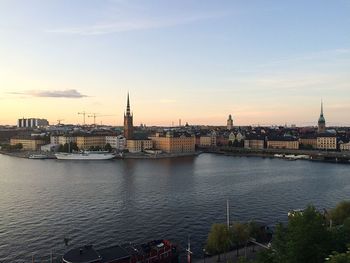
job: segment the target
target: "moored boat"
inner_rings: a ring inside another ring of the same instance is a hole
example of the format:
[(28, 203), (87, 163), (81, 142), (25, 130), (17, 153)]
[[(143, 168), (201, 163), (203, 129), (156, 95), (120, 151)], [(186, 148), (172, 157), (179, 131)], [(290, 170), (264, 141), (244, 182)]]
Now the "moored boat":
[(107, 160), (115, 158), (115, 155), (112, 153), (108, 153), (88, 152), (80, 152), (78, 153), (56, 153), (55, 155), (57, 159), (62, 160)]
[(32, 154), (27, 158), (32, 159), (46, 159), (49, 157), (47, 155), (43, 154)]

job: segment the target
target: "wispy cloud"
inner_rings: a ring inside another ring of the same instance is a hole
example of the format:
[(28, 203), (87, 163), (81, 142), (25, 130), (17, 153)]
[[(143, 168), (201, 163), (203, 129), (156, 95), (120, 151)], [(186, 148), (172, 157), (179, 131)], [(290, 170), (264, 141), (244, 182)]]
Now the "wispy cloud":
[(99, 35), (115, 33), (131, 31), (144, 30), (177, 26), (210, 19), (218, 18), (227, 15), (227, 13), (219, 12), (221, 13), (204, 14), (190, 15), (186, 16), (172, 17), (154, 18), (132, 19), (108, 22), (78, 27), (73, 27), (50, 29), (45, 31), (49, 33), (54, 33), (74, 35)]
[(54, 91), (48, 90), (31, 90), (20, 92), (8, 92), (8, 94), (19, 95), (23, 95), (35, 97), (58, 98), (80, 98), (87, 97), (89, 96), (85, 95), (74, 89), (69, 89), (67, 90), (52, 90)]

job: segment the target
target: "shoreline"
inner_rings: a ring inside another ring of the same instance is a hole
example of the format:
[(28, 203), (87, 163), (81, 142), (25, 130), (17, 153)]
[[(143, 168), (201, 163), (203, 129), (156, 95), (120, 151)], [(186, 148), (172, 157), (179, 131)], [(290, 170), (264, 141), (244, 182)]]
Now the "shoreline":
[[(325, 152), (321, 151), (299, 150), (275, 149), (266, 149), (256, 150), (240, 148), (212, 148), (210, 149), (201, 149), (193, 153), (165, 154), (167, 153), (158, 154), (134, 153), (128, 153), (123, 156), (117, 156), (111, 160), (136, 159), (150, 159), (154, 160), (159, 159), (163, 159), (189, 157), (195, 157), (204, 153), (238, 157), (252, 157), (269, 158), (286, 160), (291, 161), (300, 160), (318, 162), (333, 163), (350, 164), (350, 153), (338, 152)], [(28, 157), (32, 154), (40, 154), (41, 152), (24, 151), (8, 152), (0, 149), (0, 154), (1, 154), (13, 157), (31, 159)], [(309, 158), (289, 158), (290, 155), (298, 156), (302, 155), (309, 156)], [(56, 159), (53, 153), (44, 153), (49, 157), (44, 159)], [(281, 156), (275, 156), (277, 155), (283, 155)]]

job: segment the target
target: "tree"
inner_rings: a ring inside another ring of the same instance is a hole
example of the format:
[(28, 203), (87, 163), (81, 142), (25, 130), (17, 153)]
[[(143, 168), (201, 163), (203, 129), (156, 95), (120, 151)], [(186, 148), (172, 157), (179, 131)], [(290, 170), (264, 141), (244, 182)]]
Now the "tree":
[(342, 201), (333, 209), (332, 209), (330, 213), (330, 217), (332, 220), (334, 224), (341, 225), (345, 220), (346, 219), (350, 217), (350, 201)]
[(111, 147), (110, 143), (108, 143), (104, 146), (104, 150), (111, 152), (112, 150), (112, 145)]
[(218, 256), (217, 262), (218, 261), (219, 263), (220, 259), (220, 255), (228, 250), (231, 244), (230, 236), (229, 231), (226, 225), (224, 224), (213, 224), (209, 233), (207, 241), (206, 250), (211, 254), (217, 254)]
[(235, 244), (236, 244), (237, 258), (239, 255), (239, 247), (243, 245), (245, 245), (246, 246), (249, 239), (249, 230), (247, 225), (245, 224), (239, 223), (235, 223), (232, 228), (232, 239)]
[(314, 206), (308, 206), (302, 213), (298, 213), (289, 218), (288, 226), (285, 238), (286, 246), (284, 251), (279, 252), (286, 257), (284, 262), (289, 263), (298, 263), (303, 262), (314, 263), (323, 262), (325, 256), (329, 254), (331, 237), (330, 233), (327, 229), (327, 223), (322, 214), (317, 211)]

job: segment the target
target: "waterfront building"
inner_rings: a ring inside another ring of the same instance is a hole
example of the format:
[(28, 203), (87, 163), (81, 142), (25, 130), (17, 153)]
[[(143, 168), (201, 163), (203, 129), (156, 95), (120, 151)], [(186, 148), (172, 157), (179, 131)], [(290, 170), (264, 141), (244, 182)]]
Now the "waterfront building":
[(126, 111), (124, 115), (124, 137), (128, 140), (133, 139), (133, 115), (130, 110), (130, 105), (129, 94), (128, 92), (127, 99), (127, 106)]
[(227, 146), (229, 143), (228, 137), (224, 135), (220, 135), (216, 136), (216, 145), (219, 146)]
[(336, 150), (337, 148), (337, 139), (336, 134), (328, 133), (322, 133), (317, 135), (317, 149), (324, 150)]
[(17, 127), (20, 128), (31, 128), (44, 127), (49, 125), (49, 123), (46, 119), (32, 118), (21, 118), (23, 119), (18, 119), (17, 123)]
[(60, 144), (59, 141), (59, 136), (57, 135), (51, 135), (50, 138), (50, 144)]
[(45, 140), (42, 139), (42, 138), (27, 136), (22, 136), (18, 137), (14, 137), (10, 139), (10, 145), (13, 145), (22, 144), (23, 148), (22, 148), (23, 150), (34, 151), (40, 150), (40, 148), (41, 146), (46, 144)]
[(153, 142), (155, 148), (167, 153), (194, 153), (195, 151), (195, 146), (196, 140), (195, 136), (190, 134), (186, 132), (177, 132), (169, 131), (165, 133), (156, 133), (156, 135), (155, 136), (151, 136), (150, 138)]
[(299, 140), (299, 144), (300, 148), (304, 148), (305, 149), (309, 148), (312, 149), (316, 149), (317, 147), (317, 137), (313, 134), (309, 134), (311, 135), (304, 135), (300, 136)]
[(276, 149), (299, 149), (299, 142), (297, 138), (290, 136), (280, 136), (276, 137), (272, 137), (268, 138), (267, 143), (267, 148)]
[(230, 114), (227, 121), (227, 128), (228, 130), (232, 130), (233, 128), (233, 120), (231, 114)]
[(321, 100), (321, 110), (320, 115), (318, 121), (318, 133), (324, 133), (326, 130), (326, 124), (323, 112), (323, 103)]
[(229, 142), (233, 143), (236, 139), (236, 136), (234, 132), (231, 132), (229, 135), (229, 139), (228, 137)]
[(145, 150), (154, 148), (153, 147), (153, 141), (150, 139), (134, 139), (136, 140), (130, 139), (132, 140), (127, 140), (127, 150), (131, 153), (135, 153), (142, 152)]
[(348, 143), (344, 143), (340, 144), (340, 150), (343, 151), (350, 151), (350, 142), (346, 142)]
[(76, 136), (68, 135), (60, 135), (62, 136), (58, 136), (58, 144), (64, 145), (66, 144), (75, 143), (77, 142), (77, 138)]
[(261, 135), (254, 134), (251, 134), (247, 135), (244, 141), (244, 148), (249, 149), (264, 149), (265, 141), (265, 137)]
[(127, 143), (127, 141), (125, 137), (121, 135), (117, 136), (106, 136), (106, 144), (110, 144), (113, 149), (116, 149), (121, 151), (125, 149), (126, 149)]
[(82, 150), (87, 150), (92, 147), (98, 147), (102, 148), (104, 147), (106, 143), (105, 136), (103, 135), (80, 135), (76, 137), (76, 139), (77, 147)]
[(210, 132), (212, 133), (200, 137), (200, 147), (216, 147), (217, 145), (217, 135), (215, 131)]

